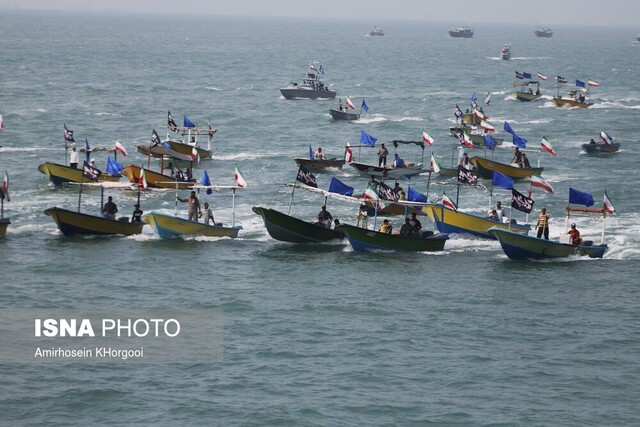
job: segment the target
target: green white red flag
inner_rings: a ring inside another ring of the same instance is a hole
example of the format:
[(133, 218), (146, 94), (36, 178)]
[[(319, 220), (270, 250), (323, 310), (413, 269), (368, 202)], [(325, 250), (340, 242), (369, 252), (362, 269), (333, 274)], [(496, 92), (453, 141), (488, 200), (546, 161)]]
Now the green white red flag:
[(7, 199), (8, 202), (10, 202), (9, 185), (9, 179), (8, 174), (6, 171), (5, 173), (2, 185), (2, 189), (4, 194)]
[(237, 167), (235, 167), (234, 176), (235, 181), (236, 185), (237, 186), (241, 188), (245, 188), (247, 187), (247, 183), (246, 181)]
[(458, 211), (457, 205), (452, 201), (454, 200), (450, 199), (443, 191), (442, 203), (444, 206), (449, 208), (455, 211), (455, 212), (459, 212)]
[(604, 208), (607, 213), (614, 215), (616, 214), (615, 209), (611, 201), (608, 196), (608, 195), (605, 189), (604, 196)]
[(364, 199), (371, 200), (379, 200), (379, 194), (377, 190), (374, 185), (369, 184), (367, 188), (364, 193)]
[(431, 146), (433, 145), (434, 141), (433, 137), (430, 135), (423, 129), (422, 134), (422, 138), (424, 142)]
[(433, 170), (436, 174), (440, 173), (441, 167), (440, 165), (435, 157), (435, 156), (432, 152), (430, 163), (430, 165)]
[(554, 194), (554, 190), (551, 185), (540, 176), (538, 175), (532, 175), (530, 179), (531, 184), (534, 188), (535, 187), (541, 188), (550, 193)]
[(545, 136), (543, 136), (541, 142), (541, 147), (554, 156), (556, 156), (556, 154), (552, 146)]

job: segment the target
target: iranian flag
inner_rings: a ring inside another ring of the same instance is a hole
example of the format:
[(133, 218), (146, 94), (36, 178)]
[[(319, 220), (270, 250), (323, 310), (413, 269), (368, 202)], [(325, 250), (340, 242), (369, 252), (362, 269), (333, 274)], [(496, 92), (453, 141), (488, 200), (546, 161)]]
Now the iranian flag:
[(550, 193), (554, 194), (554, 190), (551, 185), (540, 176), (538, 175), (532, 175), (530, 179), (531, 185), (531, 186), (541, 188)]
[(346, 96), (346, 100), (345, 102), (348, 108), (353, 109), (355, 109), (355, 105), (353, 103), (348, 96), (347, 98)]
[(543, 136), (541, 142), (541, 147), (554, 156), (556, 156), (556, 154), (552, 146), (549, 142), (545, 136)]
[(148, 187), (148, 183), (147, 183), (145, 175), (144, 170), (142, 167), (141, 170), (139, 180), (140, 187), (142, 190), (146, 190)]
[(474, 113), (480, 120), (484, 120), (485, 118), (484, 114), (478, 110), (476, 109), (474, 109)]
[(547, 76), (543, 74), (538, 72), (537, 75), (537, 77), (541, 80), (547, 80)]
[(600, 86), (600, 84), (598, 82), (589, 80), (588, 83), (588, 85), (593, 87)]
[(454, 200), (450, 199), (443, 191), (442, 203), (444, 206), (455, 211), (455, 212), (459, 212), (458, 211), (457, 205), (452, 201)]
[(612, 143), (612, 139), (603, 129), (600, 133), (600, 137), (603, 143), (609, 145), (613, 144)]
[(364, 193), (364, 199), (368, 200), (372, 200), (376, 201), (379, 200), (379, 194), (375, 187), (371, 184), (370, 183)]
[(235, 167), (234, 176), (235, 182), (237, 186), (241, 188), (245, 188), (247, 187), (247, 183), (246, 181), (237, 167)]
[(196, 160), (199, 165), (201, 161), (201, 159), (196, 147), (194, 146), (192, 149), (191, 155), (192, 159)]
[(491, 101), (491, 94), (492, 93), (488, 92), (484, 100), (484, 103), (489, 106)]
[(118, 141), (115, 141), (115, 149), (116, 151), (121, 153), (123, 156), (127, 156), (128, 153), (127, 152), (123, 144)]
[(470, 148), (475, 148), (473, 143), (470, 138), (469, 134), (465, 131), (463, 133), (463, 139), (462, 141), (464, 145)]
[(488, 131), (495, 131), (495, 127), (490, 124), (487, 122), (483, 120), (480, 124), (481, 128)]
[(345, 151), (345, 162), (347, 163), (351, 163), (353, 160), (353, 153), (350, 145), (348, 141), (347, 144)]
[[(2, 189), (4, 194), (7, 199), (8, 202), (10, 202), (9, 185), (9, 181), (8, 174), (6, 171), (5, 173), (2, 185)], [(606, 194), (605, 192), (605, 196), (606, 198)]]
[(604, 196), (604, 205), (603, 207), (606, 212), (610, 214), (614, 215), (616, 214), (615, 209), (611, 201), (608, 196), (608, 195), (605, 189)]
[(431, 168), (433, 169), (434, 173), (438, 174), (440, 171), (441, 170), (441, 166), (440, 165), (435, 157), (435, 156), (432, 152), (430, 163)]
[(433, 137), (430, 135), (423, 129), (422, 134), (422, 138), (424, 142), (431, 146), (433, 145), (434, 141)]
[(3, 119), (1, 114), (0, 116), (0, 130), (1, 132), (4, 127), (4, 124)]

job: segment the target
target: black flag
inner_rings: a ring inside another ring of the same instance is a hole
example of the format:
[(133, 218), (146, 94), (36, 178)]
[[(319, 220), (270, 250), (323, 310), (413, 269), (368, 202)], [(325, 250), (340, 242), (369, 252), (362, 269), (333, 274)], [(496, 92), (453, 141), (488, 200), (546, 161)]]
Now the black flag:
[(458, 181), (462, 183), (473, 184), (477, 184), (478, 178), (477, 172), (468, 170), (464, 167), (460, 165), (459, 167), (458, 165)]
[(153, 147), (157, 147), (159, 144), (160, 146), (161, 141), (159, 136), (155, 130), (156, 129), (153, 129), (151, 137), (151, 146)]
[(65, 123), (64, 125), (64, 135), (65, 141), (74, 142), (75, 142), (73, 135), (73, 131), (68, 129), (67, 128)]
[(380, 198), (384, 200), (394, 201), (398, 200), (399, 196), (398, 194), (394, 192), (392, 188), (385, 184), (381, 182), (379, 185), (378, 190)]
[(176, 123), (173, 118), (169, 110), (168, 112), (168, 126), (170, 130), (174, 132), (178, 132), (178, 128)]
[(86, 161), (84, 161), (83, 168), (83, 176), (89, 179), (96, 181), (101, 174), (101, 171), (96, 168), (92, 166)]
[(533, 209), (534, 201), (533, 199), (527, 197), (523, 194), (512, 188), (512, 202), (511, 206), (515, 209), (526, 213), (530, 213)]
[(302, 183), (311, 187), (317, 188), (317, 183), (316, 178), (308, 169), (301, 165), (298, 172), (296, 179), (298, 181)]

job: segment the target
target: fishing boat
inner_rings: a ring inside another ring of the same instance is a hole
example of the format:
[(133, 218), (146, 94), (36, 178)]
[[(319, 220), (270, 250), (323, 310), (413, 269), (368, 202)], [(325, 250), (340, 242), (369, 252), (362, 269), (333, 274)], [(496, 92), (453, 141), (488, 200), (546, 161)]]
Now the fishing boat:
[(470, 162), (475, 166), (480, 177), (487, 179), (492, 179), (493, 171), (497, 171), (515, 180), (531, 177), (531, 175), (540, 175), (544, 169), (543, 167), (536, 167), (524, 168), (494, 161), (481, 157), (474, 156), (470, 158)]
[(372, 36), (384, 36), (384, 34), (385, 34), (383, 29), (379, 28), (376, 26), (375, 25), (371, 31), (370, 31), (369, 35)]
[(184, 155), (191, 156), (195, 148), (198, 156), (202, 159), (210, 159), (212, 156), (212, 152), (209, 150), (198, 146), (191, 143), (186, 143), (182, 141), (178, 141), (169, 139), (169, 140), (164, 141), (171, 147), (170, 150)]
[[(394, 140), (392, 142), (394, 149), (394, 159), (387, 162), (387, 167), (355, 161), (349, 162), (349, 165), (355, 169), (360, 175), (369, 178), (373, 176), (377, 177), (395, 179), (409, 179), (413, 176), (428, 172), (424, 167), (424, 141)], [(414, 144), (422, 148), (421, 162), (406, 162), (401, 159), (397, 153), (397, 148), (400, 144), (407, 145)], [(360, 145), (352, 148), (358, 148), (358, 153), (360, 148), (364, 147), (373, 149), (373, 145)]]
[(510, 45), (506, 43), (500, 51), (499, 55), (502, 60), (510, 60), (511, 58), (511, 54)]
[(103, 199), (104, 189), (122, 189), (131, 188), (131, 185), (124, 183), (117, 183), (105, 182), (101, 183), (84, 183), (79, 185), (80, 191), (79, 190), (78, 210), (74, 211), (57, 207), (48, 208), (43, 212), (52, 218), (64, 236), (85, 235), (132, 235), (141, 233), (144, 224), (141, 222), (130, 222), (128, 217), (121, 217), (117, 219), (112, 219), (102, 216), (92, 215), (80, 212), (80, 208), (82, 191), (82, 187), (87, 186), (98, 186), (101, 190), (101, 199)]
[(586, 144), (581, 145), (582, 149), (588, 154), (592, 155), (611, 154), (619, 152), (620, 144), (618, 143), (604, 144), (595, 142), (591, 142)]
[(285, 99), (293, 99), (297, 98), (312, 99), (333, 99), (336, 95), (336, 91), (331, 89), (320, 79), (320, 75), (324, 75), (323, 66), (313, 62), (309, 66), (308, 70), (300, 83), (296, 82), (292, 82), (285, 88), (280, 89), (281, 93)]
[(537, 37), (548, 38), (552, 37), (553, 33), (553, 29), (546, 27), (542, 27), (538, 26), (534, 31), (534, 33)]
[(360, 112), (350, 111), (346, 109), (340, 109), (330, 108), (329, 112), (331, 116), (334, 120), (339, 120), (354, 121), (360, 119), (361, 114)]
[(321, 172), (327, 169), (342, 169), (342, 168), (346, 160), (337, 158), (325, 159), (318, 159), (298, 158), (294, 158), (295, 163), (299, 166), (304, 166), (308, 168), (317, 172)]
[(144, 171), (144, 177), (149, 187), (156, 188), (178, 188), (182, 190), (186, 190), (195, 184), (196, 180), (187, 180), (189, 179), (177, 180), (177, 176), (172, 176), (161, 173), (155, 172), (149, 169), (131, 164), (126, 166), (122, 170), (122, 174), (127, 177), (131, 183), (139, 183), (141, 178), (142, 171)]
[(469, 27), (464, 26), (462, 27), (453, 27), (449, 28), (448, 33), (451, 37), (458, 38), (472, 38), (474, 34), (474, 30), (473, 29)]
[[(552, 100), (555, 105), (559, 107), (568, 106), (574, 108), (587, 108), (594, 104), (588, 101), (589, 91), (585, 83), (578, 80), (576, 80), (576, 88), (569, 91), (567, 96), (560, 96), (560, 85), (558, 85), (558, 92), (556, 96), (554, 96)], [(566, 83), (566, 78), (563, 81), (558, 83)]]
[(437, 230), (442, 233), (468, 233), (480, 237), (490, 239), (497, 238), (487, 231), (492, 228), (511, 230), (516, 233), (522, 233), (527, 234), (531, 228), (529, 224), (521, 224), (510, 222), (506, 223), (497, 221), (481, 216), (469, 213), (462, 212), (448, 208), (441, 204), (428, 204), (423, 209), (427, 215), (434, 223)]
[[(167, 121), (167, 139), (160, 144), (165, 148), (194, 158), (198, 157), (201, 159), (210, 159), (212, 156), (211, 146), (214, 134), (217, 133), (217, 129), (212, 127), (210, 121), (207, 121), (207, 127), (199, 127), (186, 115), (183, 116), (183, 126), (178, 126), (172, 116), (171, 112), (168, 110)], [(207, 150), (199, 145), (199, 137), (203, 135), (207, 137)], [(170, 132), (179, 134), (182, 139), (174, 139), (170, 136)]]
[(193, 221), (180, 217), (155, 210), (153, 210), (142, 216), (143, 222), (149, 224), (157, 235), (161, 238), (173, 238), (188, 235), (197, 235), (211, 237), (225, 237), (236, 238), (242, 226), (238, 225), (226, 226), (222, 223), (206, 224), (202, 222)]
[(321, 225), (299, 219), (274, 209), (260, 206), (256, 206), (251, 209), (256, 213), (261, 216), (263, 220), (268, 233), (273, 239), (286, 242), (295, 243), (321, 243), (344, 239), (344, 235), (343, 231), (331, 229)]
[[(73, 167), (51, 162), (44, 162), (38, 166), (38, 171), (46, 175), (49, 179), (49, 181), (55, 185), (60, 185), (72, 182), (78, 183), (87, 180), (83, 178), (83, 169)], [(99, 171), (98, 181), (103, 182), (116, 182), (120, 180), (121, 175), (116, 175), (106, 172)]]
[(485, 143), (484, 136), (491, 136), (496, 145), (503, 145), (504, 139), (499, 137), (495, 137), (487, 131), (483, 130), (481, 126), (469, 126), (466, 125), (462, 126), (455, 126), (450, 128), (450, 135), (455, 138), (462, 143), (463, 143), (465, 133), (473, 144), (475, 148), (485, 148)]
[[(515, 98), (522, 102), (529, 102), (537, 100), (541, 97), (540, 86), (539, 81), (521, 81), (517, 79), (514, 85), (516, 89), (514, 93)], [(532, 89), (535, 85), (536, 90)]]
[(437, 233), (430, 231), (425, 231), (413, 236), (402, 236), (398, 234), (389, 234), (350, 225), (344, 224), (338, 227), (346, 236), (353, 249), (357, 251), (380, 250), (423, 252), (440, 251), (444, 249), (444, 245), (449, 238), (447, 234)]

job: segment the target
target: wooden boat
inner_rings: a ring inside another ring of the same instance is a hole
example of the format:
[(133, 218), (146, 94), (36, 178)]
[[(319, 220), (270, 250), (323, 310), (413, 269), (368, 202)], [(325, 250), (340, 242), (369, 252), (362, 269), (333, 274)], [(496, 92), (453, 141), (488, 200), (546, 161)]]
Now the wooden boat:
[(148, 145), (140, 145), (136, 146), (137, 153), (138, 152), (146, 156), (153, 157), (159, 159), (163, 159), (167, 158), (187, 162), (193, 162), (193, 158), (190, 152), (186, 154), (167, 148), (160, 146), (152, 147)]
[(191, 157), (194, 146), (196, 150), (201, 159), (210, 159), (212, 156), (212, 151), (208, 150), (193, 144), (185, 143), (181, 141), (167, 140), (166, 142), (171, 146), (171, 150), (187, 156)]
[(594, 104), (590, 102), (584, 102), (579, 100), (568, 98), (558, 97), (554, 97), (552, 100), (554, 104), (559, 107), (562, 107), (567, 105), (571, 107), (587, 108)]
[(470, 161), (477, 169), (479, 176), (485, 179), (492, 179), (494, 169), (495, 170), (516, 180), (530, 177), (532, 175), (540, 175), (544, 169), (543, 167), (522, 168), (489, 160), (485, 158), (475, 156), (470, 158)]
[(5, 236), (8, 227), (11, 223), (9, 218), (0, 218), (0, 237)]
[(538, 27), (534, 30), (534, 34), (538, 37), (548, 38), (552, 37), (553, 33), (553, 30), (547, 27)]
[(448, 33), (451, 37), (458, 38), (472, 38), (474, 34), (474, 30), (472, 28), (462, 26), (464, 27), (453, 27), (449, 28)]
[(500, 50), (500, 54), (499, 55), (502, 60), (510, 60), (511, 58), (510, 44), (505, 44), (503, 48)]
[(413, 176), (418, 175), (428, 171), (424, 169), (422, 163), (408, 163), (406, 167), (402, 167), (398, 168), (390, 167), (385, 168), (374, 165), (357, 162), (355, 161), (348, 164), (355, 169), (361, 176), (368, 177), (374, 176), (395, 179), (408, 179)]
[(313, 223), (302, 220), (276, 210), (259, 206), (255, 206), (252, 210), (262, 217), (266, 228), (270, 236), (275, 239), (281, 241), (295, 243), (319, 243), (345, 239), (342, 231), (327, 228)]
[(508, 257), (513, 260), (536, 259), (564, 258), (569, 256), (576, 255), (587, 256), (591, 258), (602, 258), (607, 249), (607, 244), (593, 245), (592, 242), (585, 242), (591, 244), (573, 245), (567, 242), (548, 240), (497, 228), (492, 228), (487, 231), (499, 241), (503, 250)]
[(523, 224), (503, 223), (488, 219), (488, 218), (468, 213), (457, 211), (447, 208), (440, 204), (428, 204), (423, 209), (435, 225), (437, 230), (442, 233), (466, 233), (489, 239), (497, 238), (487, 231), (492, 228), (511, 230), (517, 233), (522, 233), (526, 234), (531, 228), (529, 224)]
[(334, 120), (339, 120), (354, 121), (359, 119), (361, 115), (360, 113), (352, 112), (351, 112), (347, 110), (341, 110), (332, 108), (331, 107), (329, 111), (331, 116)]
[[(72, 182), (79, 183), (88, 181), (88, 179), (84, 177), (82, 167), (77, 168), (50, 162), (44, 162), (38, 166), (38, 171), (48, 176), (49, 180), (55, 185), (61, 185), (64, 183)], [(116, 182), (120, 180), (121, 176), (116, 176), (102, 171), (98, 178), (98, 182)]]
[(115, 220), (109, 219), (99, 216), (91, 215), (56, 207), (45, 209), (44, 214), (52, 217), (58, 228), (65, 236), (82, 235), (132, 235), (141, 233), (144, 223), (132, 223), (128, 221), (129, 217), (124, 217), (124, 220)]
[(149, 170), (136, 165), (131, 164), (124, 167), (121, 173), (128, 178), (131, 183), (139, 183), (141, 171), (144, 169), (145, 178), (149, 187), (156, 188), (169, 188), (173, 189), (177, 188), (183, 190), (188, 189), (196, 183), (195, 181), (177, 181), (175, 177), (174, 177)]
[[(462, 132), (466, 131), (475, 148), (485, 148), (484, 139), (484, 133), (478, 133), (482, 130), (473, 129), (469, 126), (456, 126), (450, 128), (450, 135), (458, 140), (462, 137), (457, 136)], [(497, 137), (487, 134), (490, 136), (496, 141), (496, 145), (502, 145), (505, 139)]]
[(280, 89), (281, 93), (285, 99), (293, 99), (297, 98), (312, 99), (334, 99), (337, 91), (329, 89), (320, 78), (320, 74), (324, 74), (322, 67), (320, 64), (317, 68), (313, 61), (309, 66), (308, 71), (302, 79), (301, 83), (292, 82), (285, 88)]
[(345, 162), (344, 159), (339, 159), (335, 158), (329, 159), (317, 159), (299, 158), (295, 158), (294, 160), (298, 166), (304, 166), (311, 170), (318, 171), (322, 171), (328, 168), (333, 168), (342, 169)]
[(237, 237), (239, 232), (243, 227), (239, 225), (225, 226), (221, 223), (215, 223), (215, 225), (209, 225), (201, 222), (193, 221), (173, 215), (153, 210), (142, 216), (143, 222), (148, 223), (159, 237), (164, 238), (172, 238), (187, 235), (198, 235), (210, 237), (229, 237), (233, 238)]
[[(529, 102), (537, 100), (541, 97), (539, 81), (527, 81), (523, 82), (517, 81), (514, 83), (514, 87), (516, 87), (516, 91), (514, 93), (515, 98), (522, 102)], [(537, 85), (535, 92), (532, 87), (533, 85)]]
[(620, 145), (619, 143), (614, 143), (608, 144), (591, 142), (589, 143), (581, 145), (582, 149), (588, 154), (595, 155), (600, 155), (617, 153), (619, 151)]
[(435, 234), (430, 231), (423, 232), (419, 235), (408, 237), (397, 234), (388, 234), (344, 224), (338, 227), (346, 236), (350, 244), (356, 251), (379, 250), (404, 251), (422, 252), (443, 250), (446, 240), (448, 240), (448, 235), (439, 233)]

